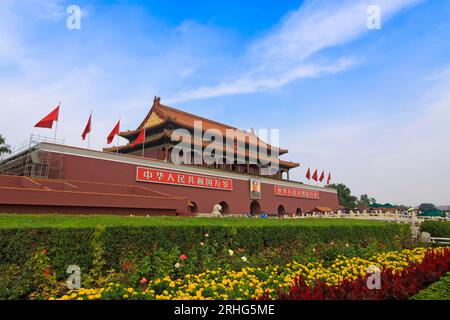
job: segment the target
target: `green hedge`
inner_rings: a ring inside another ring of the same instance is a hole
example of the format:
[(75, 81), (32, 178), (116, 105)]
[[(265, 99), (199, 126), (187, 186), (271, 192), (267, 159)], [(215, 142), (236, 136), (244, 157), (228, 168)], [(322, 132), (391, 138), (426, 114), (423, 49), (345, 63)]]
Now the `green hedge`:
[[(107, 268), (113, 268), (118, 269), (124, 260), (143, 255), (151, 247), (156, 243), (161, 247), (169, 250), (175, 246), (179, 247), (182, 251), (195, 250), (205, 238), (205, 233), (209, 234), (208, 241), (217, 243), (218, 250), (243, 248), (248, 255), (259, 252), (265, 248), (294, 244), (312, 245), (332, 241), (345, 241), (353, 245), (366, 245), (375, 240), (388, 244), (395, 240), (407, 242), (410, 237), (410, 230), (409, 225), (390, 223), (355, 223), (351, 221), (327, 220), (295, 223), (291, 222), (280, 223), (273, 221), (249, 223), (242, 219), (245, 223), (240, 224), (232, 221), (226, 223), (222, 222), (215, 224), (199, 225), (190, 222), (185, 224), (179, 223), (150, 226), (106, 226), (101, 236)], [(23, 265), (38, 248), (45, 248), (59, 278), (64, 277), (67, 266), (74, 264), (79, 265), (83, 271), (89, 270), (93, 261), (92, 242), (95, 227), (83, 227), (79, 228), (65, 227), (28, 227), (0, 228), (0, 265), (15, 264)]]
[(450, 222), (444, 221), (424, 221), (421, 225), (421, 231), (430, 233), (432, 237), (441, 237), (450, 238)]
[(411, 298), (413, 300), (450, 300), (450, 273), (447, 273), (447, 275), (436, 282), (432, 284), (426, 289), (422, 290)]

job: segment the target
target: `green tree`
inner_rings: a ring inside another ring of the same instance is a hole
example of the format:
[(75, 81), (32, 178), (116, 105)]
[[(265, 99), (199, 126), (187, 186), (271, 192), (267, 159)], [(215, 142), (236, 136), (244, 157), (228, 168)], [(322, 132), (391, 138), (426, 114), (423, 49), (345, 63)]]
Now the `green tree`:
[(418, 210), (422, 212), (425, 212), (437, 209), (435, 205), (430, 203), (423, 203), (419, 206)]
[(0, 155), (3, 154), (7, 153), (11, 153), (10, 147), (7, 145), (6, 145), (4, 137), (1, 134), (0, 136)]
[(358, 199), (357, 204), (358, 206), (367, 207), (370, 205), (370, 200), (368, 195), (367, 194), (363, 194), (362, 196), (361, 194), (359, 201)]
[(351, 190), (345, 185), (341, 183), (337, 184), (333, 184), (326, 186), (328, 187), (337, 190), (340, 205), (345, 207), (349, 209), (355, 209), (357, 204), (357, 197), (356, 197), (351, 194)]
[(369, 207), (371, 204), (376, 203), (376, 199), (374, 198), (368, 198), (370, 197), (366, 194), (362, 194), (364, 195), (361, 195), (359, 200), (357, 201), (357, 205), (363, 207)]

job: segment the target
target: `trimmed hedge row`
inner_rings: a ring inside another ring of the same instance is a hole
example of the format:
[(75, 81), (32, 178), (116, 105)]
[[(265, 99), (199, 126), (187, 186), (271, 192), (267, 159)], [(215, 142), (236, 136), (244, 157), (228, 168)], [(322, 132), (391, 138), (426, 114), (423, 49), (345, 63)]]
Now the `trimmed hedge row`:
[[(156, 243), (162, 248), (170, 249), (177, 245), (181, 250), (196, 250), (207, 233), (209, 241), (217, 243), (217, 250), (243, 248), (248, 255), (259, 252), (265, 248), (292, 244), (313, 245), (331, 241), (345, 241), (353, 245), (366, 245), (373, 241), (388, 243), (394, 241), (407, 241), (411, 238), (409, 225), (386, 223), (362, 225), (333, 225), (331, 221), (329, 225), (304, 225), (230, 226), (223, 225), (211, 226), (180, 225), (176, 226), (105, 227), (101, 236), (107, 268), (119, 268), (124, 260), (143, 255), (151, 247)], [(92, 264), (93, 256), (92, 243), (95, 227), (84, 228), (0, 228), (0, 265), (13, 264), (23, 265), (37, 249), (46, 249), (56, 271), (58, 278), (64, 277), (67, 266), (74, 264), (79, 266), (84, 270), (89, 270)]]
[(441, 237), (450, 238), (450, 222), (442, 221), (433, 221), (427, 220), (429, 221), (424, 221), (421, 225), (421, 231), (424, 232), (428, 232), (433, 237)]

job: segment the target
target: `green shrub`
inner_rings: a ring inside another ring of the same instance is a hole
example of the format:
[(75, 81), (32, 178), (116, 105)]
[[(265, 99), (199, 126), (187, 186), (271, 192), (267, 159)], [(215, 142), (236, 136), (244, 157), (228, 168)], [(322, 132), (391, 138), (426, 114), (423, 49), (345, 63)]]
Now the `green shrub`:
[(426, 289), (422, 290), (411, 298), (413, 300), (450, 300), (450, 273), (447, 273), (446, 277), (442, 277), (439, 281), (432, 284)]
[(58, 286), (55, 274), (51, 266), (51, 262), (47, 254), (47, 250), (43, 248), (38, 248), (22, 266), (10, 264), (0, 266), (0, 299), (21, 299), (25, 298), (34, 299), (45, 299), (56, 294), (58, 291)]
[(17, 265), (12, 264), (0, 265), (0, 300), (4, 300), (9, 299), (14, 300), (26, 297), (31, 289), (31, 279), (22, 273), (21, 267)]
[[(273, 258), (282, 261), (292, 258), (300, 247), (304, 248), (334, 241), (341, 244), (347, 243), (352, 247), (367, 247), (374, 241), (382, 246), (394, 243), (404, 244), (410, 240), (410, 225), (333, 219), (272, 220), (266, 219), (210, 219), (188, 218), (184, 219), (154, 218), (127, 218), (130, 222), (143, 221), (142, 226), (134, 225), (104, 224), (101, 228), (91, 226), (73, 227), (79, 219), (84, 222), (87, 218), (74, 217), (72, 224), (55, 227), (34, 225), (22, 227), (16, 225), (12, 228), (0, 227), (0, 265), (14, 265), (23, 266), (38, 248), (44, 247), (59, 280), (67, 278), (66, 269), (69, 265), (80, 265), (82, 275), (90, 275), (91, 280), (100, 279), (107, 281), (112, 270), (122, 270), (123, 262), (128, 261), (132, 264), (145, 255), (156, 243), (161, 252), (174, 256), (179, 253), (184, 253), (191, 258), (185, 261), (184, 270), (201, 270), (221, 263), (220, 256), (229, 249), (240, 251), (248, 257), (259, 256), (264, 264)], [(154, 260), (162, 269), (166, 264), (172, 268), (175, 262), (170, 259), (163, 262)], [(338, 252), (332, 250), (323, 254), (324, 258), (332, 259)], [(145, 271), (148, 265), (136, 266)], [(200, 242), (208, 242), (209, 246), (201, 246)]]
[(450, 238), (450, 222), (446, 221), (436, 221), (426, 220), (428, 221), (424, 221), (421, 225), (421, 231), (430, 233), (432, 237), (439, 237)]

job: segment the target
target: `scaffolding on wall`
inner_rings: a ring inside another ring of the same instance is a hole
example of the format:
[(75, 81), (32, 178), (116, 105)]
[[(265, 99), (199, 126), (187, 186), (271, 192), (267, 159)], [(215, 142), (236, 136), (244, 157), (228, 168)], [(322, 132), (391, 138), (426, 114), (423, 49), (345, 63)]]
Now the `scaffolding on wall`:
[(63, 155), (58, 153), (54, 153), (42, 150), (37, 147), (40, 143), (64, 144), (64, 140), (50, 138), (38, 135), (31, 135), (28, 140), (12, 149), (12, 152), (5, 158), (0, 160), (0, 175), (6, 175), (23, 176), (35, 178), (53, 178), (57, 179), (61, 178), (61, 174), (63, 161)]

